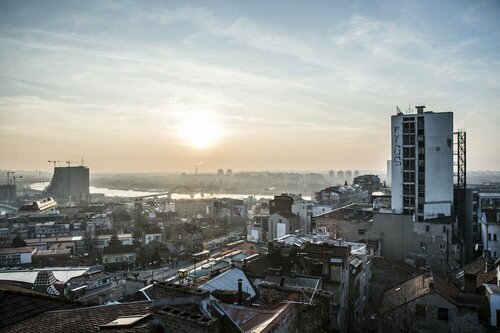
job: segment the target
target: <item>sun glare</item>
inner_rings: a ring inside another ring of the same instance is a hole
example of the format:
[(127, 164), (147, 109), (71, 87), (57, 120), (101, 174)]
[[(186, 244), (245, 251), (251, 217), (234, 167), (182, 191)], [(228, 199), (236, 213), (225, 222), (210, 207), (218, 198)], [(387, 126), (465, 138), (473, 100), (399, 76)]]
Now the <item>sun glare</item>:
[(214, 116), (207, 113), (192, 113), (184, 118), (180, 124), (179, 133), (182, 140), (188, 145), (194, 148), (201, 149), (209, 148), (216, 143), (220, 136), (220, 128)]

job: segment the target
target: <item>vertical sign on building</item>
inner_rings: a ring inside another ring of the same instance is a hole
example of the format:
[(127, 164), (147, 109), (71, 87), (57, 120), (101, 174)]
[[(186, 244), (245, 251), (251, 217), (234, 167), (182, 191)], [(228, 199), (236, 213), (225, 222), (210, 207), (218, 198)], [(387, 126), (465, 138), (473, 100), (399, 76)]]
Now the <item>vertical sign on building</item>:
[(391, 159), (391, 174), (392, 178), (391, 182), (392, 188), (392, 209), (397, 213), (401, 213), (403, 206), (403, 137), (402, 132), (403, 115), (396, 115), (391, 117), (391, 140), (392, 144)]

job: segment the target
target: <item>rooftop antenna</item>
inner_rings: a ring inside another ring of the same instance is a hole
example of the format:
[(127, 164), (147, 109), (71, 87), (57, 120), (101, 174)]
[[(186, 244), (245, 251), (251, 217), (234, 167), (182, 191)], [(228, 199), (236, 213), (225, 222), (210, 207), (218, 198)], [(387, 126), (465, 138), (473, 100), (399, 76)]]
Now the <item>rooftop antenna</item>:
[(396, 106), (396, 110), (398, 115), (403, 114), (403, 113), (399, 107), (400, 106)]

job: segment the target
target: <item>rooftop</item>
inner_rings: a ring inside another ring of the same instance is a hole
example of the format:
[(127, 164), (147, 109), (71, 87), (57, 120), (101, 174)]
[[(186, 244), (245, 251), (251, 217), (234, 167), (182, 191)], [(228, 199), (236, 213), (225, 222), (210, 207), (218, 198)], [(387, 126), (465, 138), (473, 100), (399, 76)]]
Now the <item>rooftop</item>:
[(231, 268), (208, 281), (198, 286), (198, 288), (205, 290), (211, 291), (220, 290), (238, 290), (238, 279), (242, 279), (242, 291), (250, 295), (250, 299), (256, 297), (256, 291), (244, 272), (238, 268)]
[(33, 247), (29, 246), (25, 247), (22, 247), (0, 248), (0, 255), (14, 254), (17, 253), (31, 253), (34, 251)]
[(0, 281), (0, 328), (16, 323), (46, 311), (58, 310), (82, 307), (79, 303), (72, 302), (64, 298), (52, 296), (42, 292), (32, 290), (30, 285), (17, 282), (12, 282)]
[[(37, 276), (40, 271), (44, 271), (47, 269), (25, 269), (21, 270), (0, 270), (0, 280), (25, 282), (33, 284), (35, 281)], [(64, 283), (65, 282), (74, 277), (82, 275), (92, 269), (91, 267), (52, 267), (49, 269), (53, 272), (56, 279)]]
[[(121, 317), (128, 316), (144, 316), (149, 314), (148, 308), (151, 302), (147, 301), (108, 305), (66, 310), (52, 311), (39, 314), (33, 317), (3, 329), (5, 333), (10, 332), (39, 333), (42, 326), (44, 333), (88, 332), (99, 331), (101, 326), (111, 323)], [(129, 327), (106, 327), (106, 331), (115, 332), (150, 332), (151, 318), (147, 317), (139, 322), (131, 324)]]

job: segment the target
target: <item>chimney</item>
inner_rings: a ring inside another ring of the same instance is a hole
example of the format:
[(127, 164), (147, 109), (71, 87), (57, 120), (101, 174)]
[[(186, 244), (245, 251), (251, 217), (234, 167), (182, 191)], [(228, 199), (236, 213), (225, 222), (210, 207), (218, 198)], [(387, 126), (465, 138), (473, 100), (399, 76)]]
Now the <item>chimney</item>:
[(241, 278), (237, 280), (238, 282), (238, 305), (242, 305), (242, 282), (243, 280)]
[(424, 112), (425, 106), (416, 106), (417, 112), (417, 114), (423, 114)]

